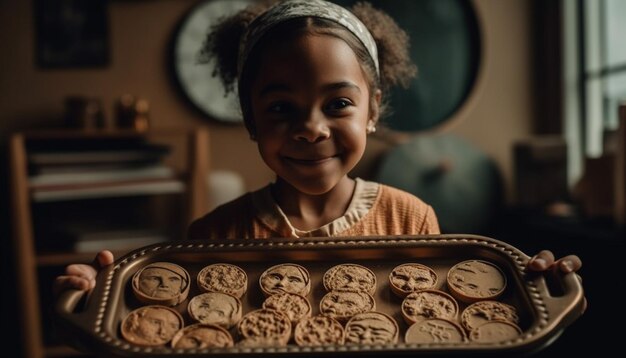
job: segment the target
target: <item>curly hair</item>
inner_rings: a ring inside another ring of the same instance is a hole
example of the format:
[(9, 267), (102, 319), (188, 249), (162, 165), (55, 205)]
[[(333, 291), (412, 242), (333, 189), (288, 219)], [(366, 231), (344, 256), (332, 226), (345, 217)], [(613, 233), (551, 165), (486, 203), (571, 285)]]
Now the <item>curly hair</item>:
[(234, 92), (236, 84), (239, 91), (239, 99), (246, 126), (252, 135), (256, 133), (251, 118), (249, 88), (257, 73), (260, 53), (271, 43), (266, 40), (271, 38), (273, 43), (288, 40), (304, 33), (324, 34), (337, 37), (345, 41), (354, 51), (366, 76), (370, 92), (370, 110), (375, 103), (374, 94), (378, 89), (382, 90), (383, 96), (378, 116), (385, 116), (389, 111), (385, 95), (394, 85), (408, 86), (412, 77), (416, 75), (417, 69), (410, 59), (409, 51), (409, 36), (389, 15), (365, 2), (359, 2), (350, 9), (369, 30), (377, 45), (380, 74), (376, 74), (373, 62), (364, 46), (352, 33), (335, 22), (318, 18), (300, 18), (286, 21), (269, 30), (263, 39), (259, 41), (250, 54), (241, 73), (238, 73), (237, 64), (239, 45), (249, 25), (254, 19), (280, 0), (266, 0), (254, 4), (222, 20), (211, 29), (201, 49), (199, 60), (206, 63), (213, 57), (217, 62), (212, 76), (219, 76), (227, 92)]

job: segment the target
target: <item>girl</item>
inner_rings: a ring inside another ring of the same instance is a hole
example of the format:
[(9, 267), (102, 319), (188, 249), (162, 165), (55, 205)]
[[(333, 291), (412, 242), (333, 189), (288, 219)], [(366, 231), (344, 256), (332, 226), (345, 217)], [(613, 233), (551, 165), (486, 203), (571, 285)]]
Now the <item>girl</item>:
[[(410, 234), (439, 234), (439, 227), (433, 209), (413, 195), (381, 184), (351, 178), (347, 175), (364, 154), (367, 135), (375, 131), (379, 119), (385, 112), (385, 94), (390, 86), (406, 83), (417, 72), (408, 55), (408, 37), (389, 16), (364, 3), (357, 4), (350, 10), (323, 0), (287, 0), (271, 6), (267, 3), (248, 8), (225, 20), (210, 33), (202, 54), (217, 58), (216, 73), (220, 75), (229, 91), (237, 85), (244, 122), (264, 161), (278, 175), (275, 183), (227, 203), (191, 224), (189, 231), (190, 239), (252, 239), (278, 237), (396, 235)], [(65, 275), (56, 279), (56, 289), (71, 288), (88, 289), (95, 285), (96, 269), (113, 262), (112, 253), (103, 250), (96, 258), (94, 265), (69, 265)], [(542, 251), (530, 261), (529, 268), (540, 271), (553, 267), (565, 272), (576, 271), (582, 264), (577, 256), (568, 256), (556, 261), (550, 251)]]

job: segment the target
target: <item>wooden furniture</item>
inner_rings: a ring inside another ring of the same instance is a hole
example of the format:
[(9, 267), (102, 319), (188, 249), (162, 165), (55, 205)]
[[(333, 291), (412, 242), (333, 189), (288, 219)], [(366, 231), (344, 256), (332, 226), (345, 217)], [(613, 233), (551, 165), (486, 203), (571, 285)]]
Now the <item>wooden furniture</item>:
[(617, 149), (615, 155), (616, 160), (615, 165), (615, 209), (614, 214), (616, 222), (621, 226), (626, 227), (626, 102), (620, 105), (619, 110), (619, 126), (617, 136)]
[[(143, 133), (128, 131), (94, 131), (60, 130), (40, 131), (14, 134), (10, 140), (10, 182), (12, 195), (11, 202), (13, 217), (13, 234), (16, 262), (15, 269), (19, 307), (17, 316), (21, 325), (21, 334), (25, 357), (65, 356), (70, 354), (71, 349), (57, 345), (51, 346), (44, 342), (44, 321), (50, 318), (50, 313), (40, 307), (51, 307), (51, 293), (52, 279), (71, 263), (90, 263), (94, 256), (94, 252), (77, 253), (70, 250), (55, 250), (48, 252), (40, 248), (49, 233), (41, 231), (42, 218), (38, 217), (41, 204), (45, 205), (48, 213), (58, 214), (64, 211), (82, 217), (89, 216), (88, 201), (93, 205), (107, 206), (113, 211), (130, 210), (130, 216), (136, 215), (152, 225), (165, 223), (170, 239), (184, 238), (186, 228), (191, 221), (207, 212), (207, 184), (209, 145), (209, 138), (206, 129), (183, 129), (153, 130)], [(32, 186), (29, 182), (29, 153), (40, 142), (66, 141), (79, 139), (86, 140), (118, 140), (124, 138), (141, 138), (150, 143), (166, 144), (171, 149), (162, 161), (174, 169), (175, 178), (184, 189), (175, 193), (133, 193), (121, 198), (106, 197), (77, 200), (38, 203), (34, 200)], [(143, 200), (148, 202), (146, 211), (145, 206), (132, 207)]]

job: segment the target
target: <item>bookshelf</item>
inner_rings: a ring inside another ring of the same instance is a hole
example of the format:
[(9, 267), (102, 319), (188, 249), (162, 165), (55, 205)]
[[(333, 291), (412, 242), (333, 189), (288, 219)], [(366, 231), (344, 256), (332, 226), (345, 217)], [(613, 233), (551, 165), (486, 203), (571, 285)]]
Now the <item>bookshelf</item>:
[[(131, 241), (142, 247), (150, 240), (148, 232), (158, 232), (154, 239), (169, 240), (184, 238), (188, 224), (208, 210), (207, 178), (209, 161), (209, 135), (205, 128), (187, 129), (157, 129), (142, 133), (131, 131), (106, 131), (48, 130), (16, 133), (10, 137), (9, 155), (13, 235), (16, 263), (15, 269), (19, 307), (18, 312), (24, 357), (62, 356), (71, 354), (72, 350), (61, 345), (51, 328), (51, 313), (45, 308), (52, 306), (51, 286), (53, 278), (62, 273), (66, 265), (72, 263), (89, 263), (93, 259), (100, 239), (105, 249), (107, 238), (116, 233), (125, 233), (134, 239), (141, 236), (142, 240)], [(93, 227), (92, 241), (85, 244), (79, 235), (84, 228)], [(77, 225), (76, 236), (63, 236), (60, 231)], [(116, 247), (112, 250), (117, 257), (134, 247)], [(142, 234), (122, 230), (117, 226), (131, 225)], [(138, 164), (143, 158), (132, 158), (141, 153), (155, 157)], [(70, 163), (50, 164), (59, 159)], [(127, 152), (129, 143), (135, 153)], [(89, 154), (91, 150), (100, 151), (100, 160), (96, 152)], [(112, 154), (113, 158), (102, 158)]]

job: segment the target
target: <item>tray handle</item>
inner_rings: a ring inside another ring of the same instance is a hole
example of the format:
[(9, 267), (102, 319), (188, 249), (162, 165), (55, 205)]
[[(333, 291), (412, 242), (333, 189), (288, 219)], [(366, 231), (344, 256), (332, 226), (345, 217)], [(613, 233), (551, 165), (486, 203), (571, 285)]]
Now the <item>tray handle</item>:
[(557, 325), (561, 328), (567, 327), (583, 314), (584, 306), (584, 292), (580, 277), (574, 271), (563, 275), (558, 273), (553, 275), (560, 285), (563, 291), (563, 295), (555, 296), (550, 295), (547, 286), (546, 278), (540, 274), (537, 284), (543, 286), (544, 292), (548, 292), (544, 298), (545, 305), (550, 318), (549, 324)]
[(89, 320), (85, 319), (88, 315), (88, 310), (85, 306), (85, 310), (79, 311), (77, 309), (79, 303), (88, 298), (88, 291), (74, 289), (70, 289), (61, 293), (55, 304), (55, 311), (57, 322), (73, 330), (80, 329), (88, 329), (88, 324)]

